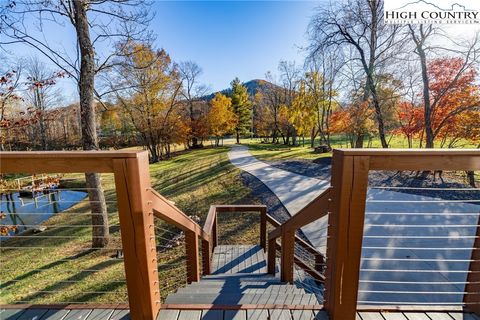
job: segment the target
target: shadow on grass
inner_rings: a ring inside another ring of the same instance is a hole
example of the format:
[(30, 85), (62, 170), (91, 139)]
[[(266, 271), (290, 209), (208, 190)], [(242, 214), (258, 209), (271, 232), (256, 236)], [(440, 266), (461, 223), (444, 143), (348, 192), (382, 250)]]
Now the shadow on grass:
[[(114, 265), (119, 263), (123, 263), (123, 260), (107, 260), (96, 264), (92, 266), (87, 270), (82, 270), (73, 276), (69, 277), (65, 280), (59, 281), (43, 288), (44, 289), (37, 290), (37, 292), (29, 295), (22, 298), (22, 300), (27, 301), (31, 301), (53, 294), (60, 292), (68, 292), (69, 288), (76, 286), (77, 283), (94, 274), (102, 271)], [(106, 281), (99, 287), (109, 289), (111, 291), (121, 285), (121, 286), (125, 285), (121, 282), (110, 282)], [(70, 301), (79, 302), (88, 301), (94, 297), (98, 298), (99, 292), (104, 290), (95, 290), (97, 293), (93, 296), (90, 294), (86, 294), (90, 299), (81, 299), (82, 296), (78, 297), (74, 297), (70, 298)], [(97, 288), (96, 286), (93, 288)]]

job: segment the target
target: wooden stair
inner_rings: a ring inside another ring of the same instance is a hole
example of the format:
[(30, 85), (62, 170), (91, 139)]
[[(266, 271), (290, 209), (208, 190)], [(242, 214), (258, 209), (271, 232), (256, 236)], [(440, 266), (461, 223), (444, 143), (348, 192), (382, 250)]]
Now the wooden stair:
[(287, 283), (281, 282), (279, 278), (266, 272), (266, 255), (262, 248), (257, 245), (250, 246), (242, 245), (220, 245), (215, 248), (212, 258), (212, 274), (202, 277), (201, 281), (192, 283), (170, 295), (166, 299), (165, 304), (188, 305), (196, 304), (209, 305), (236, 306), (243, 305), (258, 305), (259, 307), (267, 305), (291, 305), (316, 306), (320, 305), (315, 295), (307, 292), (303, 288)]

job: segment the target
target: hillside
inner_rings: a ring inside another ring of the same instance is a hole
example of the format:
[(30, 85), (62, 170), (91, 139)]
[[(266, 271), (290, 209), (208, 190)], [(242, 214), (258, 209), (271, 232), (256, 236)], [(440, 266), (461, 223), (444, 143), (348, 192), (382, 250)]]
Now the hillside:
[[(249, 94), (252, 98), (257, 92), (261, 92), (265, 91), (268, 86), (275, 86), (275, 85), (265, 80), (259, 79), (254, 79), (243, 83), (246, 87)], [(202, 100), (210, 100), (214, 97), (217, 92), (213, 92), (215, 93), (202, 97)], [(228, 95), (232, 89), (229, 88), (219, 91), (223, 94)]]

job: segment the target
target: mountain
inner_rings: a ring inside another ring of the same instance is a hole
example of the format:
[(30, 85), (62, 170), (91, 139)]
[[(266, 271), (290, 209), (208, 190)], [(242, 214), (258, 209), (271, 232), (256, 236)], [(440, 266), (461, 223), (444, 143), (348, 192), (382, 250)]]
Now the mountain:
[[(258, 91), (263, 92), (265, 91), (267, 87), (272, 86), (276, 86), (275, 85), (265, 80), (259, 79), (255, 79), (247, 82), (242, 83), (247, 89), (247, 91), (252, 98)], [(205, 96), (200, 99), (205, 100), (210, 101), (215, 95), (218, 92), (214, 92), (214, 93)], [(219, 92), (225, 95), (227, 95), (231, 92), (231, 88), (229, 88), (219, 91)]]

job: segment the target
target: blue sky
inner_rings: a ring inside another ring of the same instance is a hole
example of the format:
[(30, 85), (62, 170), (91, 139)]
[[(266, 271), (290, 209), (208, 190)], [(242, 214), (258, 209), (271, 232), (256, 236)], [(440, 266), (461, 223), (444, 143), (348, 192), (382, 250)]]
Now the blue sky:
[[(234, 78), (239, 77), (243, 82), (264, 77), (267, 71), (275, 72), (280, 60), (296, 61), (299, 65), (303, 64), (305, 52), (301, 48), (307, 45), (306, 32), (311, 16), (322, 1), (154, 1), (152, 10), (157, 13), (151, 24), (151, 29), (157, 35), (156, 46), (165, 49), (176, 62), (191, 60), (199, 64), (203, 71), (200, 81), (214, 91), (225, 89)], [(63, 27), (52, 23), (44, 26), (50, 45), (61, 52), (65, 52), (65, 56), (75, 57), (75, 35), (71, 26)], [(14, 58), (23, 57), (28, 58), (36, 55), (54, 70), (54, 66), (50, 63), (35, 50), (23, 45), (16, 45), (8, 48)], [(65, 79), (58, 82), (66, 103), (77, 101), (78, 95), (75, 85), (71, 79)]]
[(222, 1), (212, 1), (208, 2), (198, 1), (157, 1), (153, 7), (157, 13), (151, 29), (158, 35), (157, 44), (167, 50), (175, 61), (192, 60), (198, 63), (204, 70), (202, 81), (211, 86), (214, 91), (226, 88), (234, 77), (238, 76), (242, 81), (246, 81), (257, 78), (264, 78), (266, 71), (275, 71), (280, 60), (296, 61), (302, 65), (305, 52), (301, 48), (307, 44), (306, 37), (306, 30), (311, 17), (320, 2), (306, 2), (266, 1), (262, 2), (246, 1), (238, 2)]

